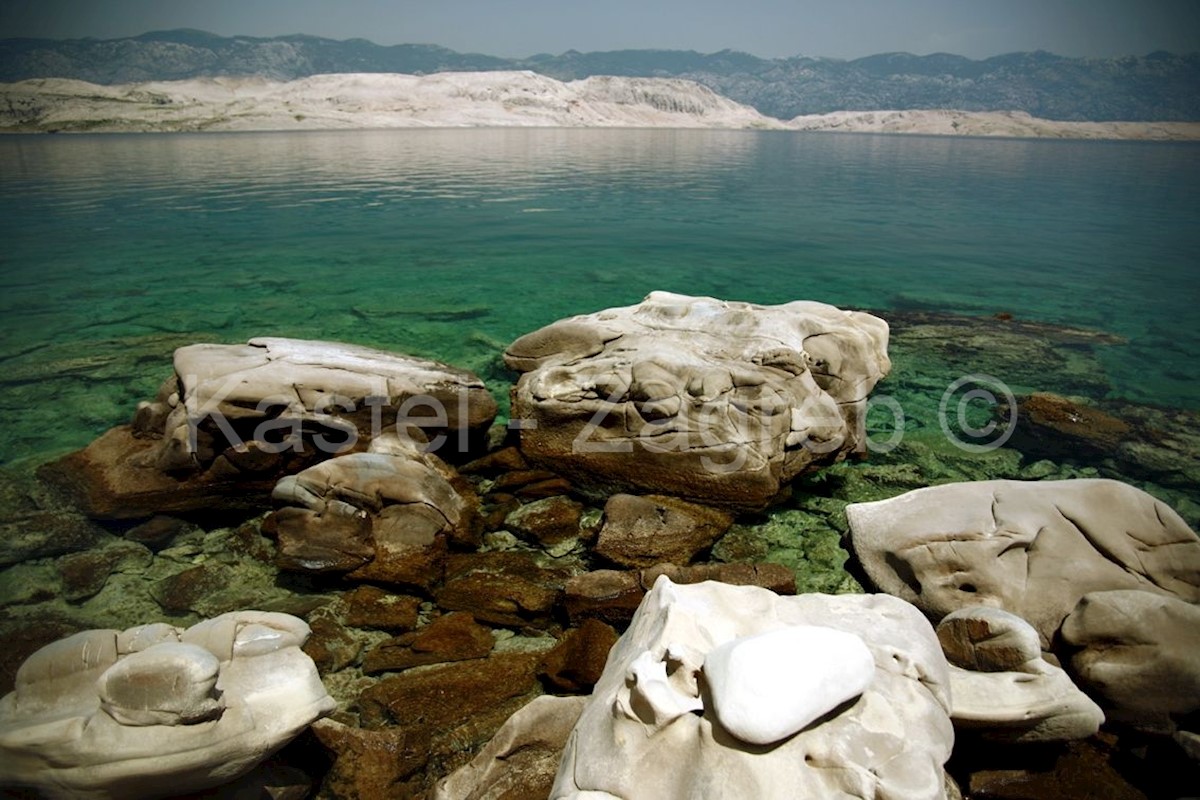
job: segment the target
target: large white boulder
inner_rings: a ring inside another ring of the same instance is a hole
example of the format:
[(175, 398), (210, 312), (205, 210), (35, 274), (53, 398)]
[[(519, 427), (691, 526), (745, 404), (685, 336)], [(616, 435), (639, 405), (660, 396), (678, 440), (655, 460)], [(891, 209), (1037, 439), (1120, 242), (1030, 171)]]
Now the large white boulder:
[[(676, 585), (663, 576), (647, 594), (627, 630), (610, 653), (606, 668), (567, 742), (551, 797), (695, 800), (708, 798), (883, 797), (941, 800), (947, 797), (944, 765), (953, 743), (946, 663), (930, 624), (912, 605), (885, 595), (809, 595), (782, 597), (762, 588), (711, 583)], [(841, 669), (846, 685), (835, 690), (828, 679)]]
[(127, 800), (179, 794), (224, 784), (241, 776), (335, 706), (320, 680), (312, 660), (299, 649), (310, 632), (304, 621), (285, 614), (240, 610), (182, 629), (161, 623), (125, 630), (88, 630), (53, 643), (32, 654), (17, 671), (15, 690), (0, 700), (0, 785), (32, 787), (46, 797)]
[(505, 353), (506, 364), (523, 373), (513, 393), (512, 417), (520, 423), (523, 453), (583, 486), (602, 492), (658, 493), (731, 507), (765, 507), (796, 475), (834, 461), (864, 445), (863, 420), (869, 391), (889, 372), (887, 323), (875, 316), (802, 300), (772, 307), (654, 291), (641, 303), (561, 320), (513, 341)]

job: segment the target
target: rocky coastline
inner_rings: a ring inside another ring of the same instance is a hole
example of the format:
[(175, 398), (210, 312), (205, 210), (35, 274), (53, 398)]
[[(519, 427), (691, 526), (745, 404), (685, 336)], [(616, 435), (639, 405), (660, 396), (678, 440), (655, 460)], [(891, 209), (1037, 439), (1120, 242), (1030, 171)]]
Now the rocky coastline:
[[(1018, 322), (848, 311), (806, 301), (766, 307), (655, 292), (640, 304), (565, 319), (511, 342), (503, 356), (515, 379), (507, 421), (478, 376), (454, 366), (354, 345), (271, 338), (180, 347), (159, 392), (130, 411), (130, 421), (77, 452), (5, 481), (0, 583), (1, 691), (0, 750), (20, 754), (48, 715), (118, 725), (110, 750), (78, 757), (70, 734), (60, 734), (70, 776), (18, 758), (0, 776), (15, 797), (32, 788), (49, 796), (162, 797), (162, 784), (105, 770), (135, 750), (136, 731), (160, 731), (191, 758), (176, 788), (244, 796), (347, 798), (422, 797), (730, 797), (713, 775), (735, 775), (759, 797), (787, 797), (801, 784), (815, 795), (1002, 798), (1176, 797), (1197, 776), (1200, 570), (1195, 423), (1143, 409), (1096, 406), (1069, 395), (1100, 335)], [(902, 427), (894, 445), (868, 409), (879, 381), (910, 407), (928, 390), (906, 364), (916, 347), (945, 360), (968, 359), (972, 328), (995, 369), (1023, 390), (1001, 411), (1012, 445), (973, 452), (947, 431)], [(318, 675), (309, 717), (281, 734), (250, 726), (262, 762), (220, 774), (196, 726), (238, 718), (240, 654), (295, 676)], [(134, 677), (179, 674), (192, 693), (154, 703), (166, 716), (146, 717), (144, 697), (122, 694)], [(61, 642), (108, 641), (119, 644), (83, 677), (60, 676)], [(72, 709), (55, 700), (58, 680), (72, 680)]]

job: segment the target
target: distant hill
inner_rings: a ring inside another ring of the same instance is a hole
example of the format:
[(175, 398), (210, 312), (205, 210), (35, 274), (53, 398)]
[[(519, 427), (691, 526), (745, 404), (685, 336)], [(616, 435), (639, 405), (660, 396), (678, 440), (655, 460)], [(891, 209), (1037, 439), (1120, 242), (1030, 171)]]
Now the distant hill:
[(977, 61), (949, 54), (918, 56), (905, 53), (880, 54), (852, 60), (813, 58), (765, 59), (735, 51), (702, 54), (692, 51), (652, 50), (548, 54), (516, 59), (461, 53), (438, 46), (413, 44), (381, 46), (360, 38), (342, 41), (302, 35), (267, 38), (219, 36), (197, 30), (173, 30), (114, 40), (0, 39), (0, 83), (47, 77), (78, 79), (102, 84), (224, 76), (260, 76), (283, 81), (329, 73), (390, 73), (425, 74), (454, 71), (529, 70), (564, 81), (601, 75), (686, 78), (779, 119), (832, 112), (907, 109), (1017, 110), (1050, 120), (1200, 121), (1200, 54), (1176, 55), (1163, 52), (1111, 59), (1067, 58), (1044, 52), (1015, 53)]

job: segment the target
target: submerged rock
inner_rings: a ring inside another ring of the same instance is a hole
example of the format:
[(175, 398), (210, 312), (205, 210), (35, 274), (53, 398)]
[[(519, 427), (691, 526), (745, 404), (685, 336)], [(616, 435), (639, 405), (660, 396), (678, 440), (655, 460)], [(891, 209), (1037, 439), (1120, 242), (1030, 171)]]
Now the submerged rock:
[[(660, 577), (612, 652), (603, 674), (568, 740), (551, 797), (607, 797), (697, 800), (731, 796), (765, 798), (822, 797), (897, 797), (939, 800), (947, 797), (944, 768), (953, 741), (946, 664), (929, 623), (910, 604), (882, 595), (781, 597), (763, 589), (708, 583), (680, 587)], [(826, 713), (805, 723), (814, 711), (791, 713), (809, 702), (808, 685), (789, 682), (787, 673), (807, 664), (832, 677), (840, 667), (855, 676), (840, 692), (819, 692)], [(793, 626), (831, 631), (811, 637)], [(737, 655), (744, 650), (764, 650), (750, 657), (746, 663)], [(747, 718), (747, 697), (757, 710)], [(816, 643), (837, 636), (838, 645)], [(722, 686), (718, 700), (713, 680)]]
[(331, 456), (363, 449), (383, 433), (400, 432), (445, 455), (471, 452), (483, 446), (497, 406), (480, 379), (469, 373), (440, 363), (341, 343), (258, 337), (245, 345), (196, 344), (177, 349), (174, 357), (175, 375), (163, 385), (154, 401), (141, 403), (131, 425), (114, 428), (86, 448), (42, 469), (45, 478), (65, 489), (85, 512), (97, 518), (132, 518), (221, 507), (236, 509), (258, 508), (280, 476), (294, 473)]
[(248, 611), (223, 615), (183, 630), (159, 622), (126, 630), (88, 630), (46, 646), (29, 657), (18, 671), (15, 690), (0, 701), (0, 785), (33, 787), (48, 797), (129, 799), (183, 793), (223, 784), (239, 777), (318, 718), (333, 711), (334, 703), (325, 691), (311, 660), (299, 650), (308, 634), (307, 624), (288, 615)]
[(523, 373), (513, 393), (512, 418), (520, 421), (521, 448), (526, 457), (568, 477), (576, 485), (603, 493), (637, 490), (739, 508), (764, 508), (796, 475), (839, 459), (864, 444), (863, 420), (868, 392), (889, 372), (887, 323), (875, 317), (814, 302), (767, 306), (654, 292), (640, 304), (562, 320), (514, 341), (504, 354), (507, 365)]
[(608, 561), (627, 568), (651, 567), (663, 562), (686, 566), (702, 551), (707, 549), (731, 527), (734, 517), (726, 512), (663, 496), (638, 496), (618, 494), (609, 498), (604, 507), (604, 522), (593, 552)]

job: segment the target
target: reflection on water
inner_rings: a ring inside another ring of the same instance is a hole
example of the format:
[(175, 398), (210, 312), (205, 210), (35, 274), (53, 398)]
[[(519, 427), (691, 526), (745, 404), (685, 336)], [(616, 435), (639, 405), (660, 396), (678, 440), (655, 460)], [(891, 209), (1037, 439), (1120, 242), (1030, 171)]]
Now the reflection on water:
[(0, 407), (9, 426), (0, 436), (0, 461), (77, 445), (127, 414), (168, 373), (171, 348), (196, 339), (234, 341), (261, 334), (335, 338), (442, 357), (483, 372), (499, 387), (506, 378), (495, 355), (513, 337), (565, 315), (636, 301), (654, 288), (770, 303), (802, 298), (876, 309), (930, 307), (977, 314), (995, 313), (1109, 329), (1131, 341), (1102, 355), (1110, 394), (1200, 408), (1200, 384), (1192, 355), (1200, 344), (1200, 281), (1197, 276), (1200, 162), (1197, 145), (1037, 141), (732, 131), (574, 130), (462, 130), (24, 137), (0, 138), (0, 365)]

